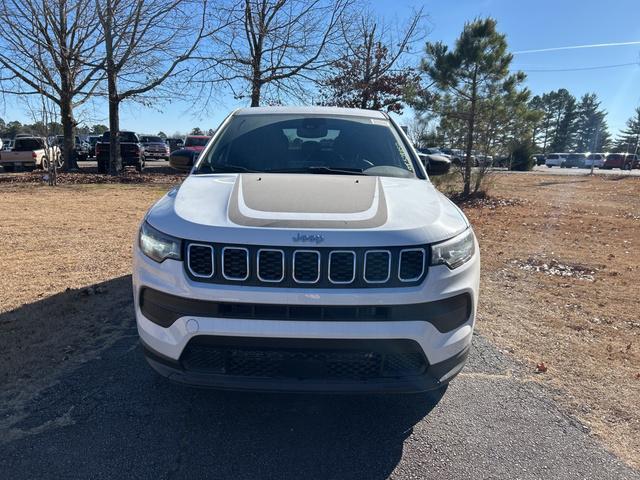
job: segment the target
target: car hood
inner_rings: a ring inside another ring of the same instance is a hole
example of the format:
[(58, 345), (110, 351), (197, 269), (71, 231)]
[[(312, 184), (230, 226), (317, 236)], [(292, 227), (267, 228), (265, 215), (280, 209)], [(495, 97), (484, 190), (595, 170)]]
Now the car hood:
[(450, 161), (450, 157), (446, 155), (442, 154), (426, 154), (430, 161), (431, 160), (439, 162), (448, 162)]
[(351, 246), (404, 245), (439, 242), (464, 231), (468, 226), (468, 222), (460, 210), (427, 180), (366, 176), (302, 174), (218, 174), (214, 175), (192, 175), (186, 178), (180, 187), (168, 193), (148, 213), (147, 220), (154, 228), (174, 236), (194, 240), (228, 243), (268, 245), (291, 245), (302, 240), (329, 246)]

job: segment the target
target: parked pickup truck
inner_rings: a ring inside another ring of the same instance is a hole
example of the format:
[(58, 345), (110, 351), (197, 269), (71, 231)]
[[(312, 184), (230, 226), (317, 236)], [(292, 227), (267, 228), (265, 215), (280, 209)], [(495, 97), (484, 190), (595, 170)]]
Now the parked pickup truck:
[(145, 159), (149, 159), (153, 158), (167, 160), (169, 159), (170, 151), (168, 146), (162, 138), (157, 136), (144, 135), (139, 137), (143, 147)]
[[(137, 171), (143, 171), (145, 162), (144, 157), (143, 148), (138, 137), (134, 132), (126, 131), (119, 132), (121, 158), (122, 157), (122, 166), (134, 166)], [(106, 131), (96, 144), (96, 153), (98, 173), (107, 173), (109, 169), (110, 132)]]
[(45, 138), (37, 137), (17, 137), (12, 146), (11, 150), (5, 150), (0, 152), (0, 165), (6, 169), (22, 168), (26, 170), (32, 170), (37, 167), (48, 170), (50, 160), (55, 161), (58, 168), (62, 166), (61, 154), (59, 148), (55, 146), (50, 146)]

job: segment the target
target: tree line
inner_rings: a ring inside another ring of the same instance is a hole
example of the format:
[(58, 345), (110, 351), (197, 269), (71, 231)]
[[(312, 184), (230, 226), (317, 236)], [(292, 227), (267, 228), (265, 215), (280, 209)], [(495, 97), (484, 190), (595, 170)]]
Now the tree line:
[[(65, 168), (73, 168), (73, 138), (78, 129), (79, 112), (95, 99), (108, 104), (109, 130), (119, 132), (121, 104), (137, 103), (159, 109), (176, 97), (192, 101), (203, 112), (216, 106), (220, 97), (230, 94), (237, 100), (245, 100), (252, 106), (283, 103), (293, 100), (309, 103), (339, 103), (356, 102), (359, 106), (399, 110), (404, 87), (411, 75), (405, 64), (405, 55), (425, 31), (422, 10), (413, 12), (406, 25), (388, 24), (374, 17), (362, 0), (218, 0), (214, 3), (204, 0), (72, 0), (50, 2), (36, 0), (16, 0), (0, 3), (0, 15), (7, 20), (0, 23), (0, 90), (5, 95), (16, 95), (33, 111), (40, 112), (40, 123), (64, 135)], [(110, 172), (116, 174), (122, 169), (117, 135), (110, 135)], [(356, 89), (335, 82), (339, 73), (345, 69), (358, 70), (359, 81)], [(341, 94), (343, 87), (349, 91), (349, 100)]]
[[(39, 112), (41, 125), (63, 132), (65, 168), (72, 168), (73, 137), (80, 128), (78, 119), (90, 103), (100, 100), (108, 105), (109, 131), (120, 131), (120, 106), (129, 102), (159, 109), (176, 98), (189, 101), (203, 114), (219, 105), (220, 98), (231, 96), (252, 106), (295, 102), (377, 109), (400, 113), (410, 104), (420, 119), (412, 128), (415, 142), (462, 147), (470, 159), (473, 150), (489, 154), (506, 151), (524, 158), (528, 152), (605, 146), (611, 141), (606, 126), (606, 114), (593, 93), (577, 101), (565, 89), (534, 97), (525, 85), (525, 74), (511, 71), (512, 59), (505, 36), (498, 31), (495, 19), (478, 19), (467, 23), (454, 46), (424, 41), (429, 32), (424, 11), (414, 10), (403, 23), (385, 21), (373, 14), (364, 0), (215, 0), (80, 0), (47, 2), (39, 0), (16, 0), (0, 3), (0, 27), (0, 92), (17, 96), (33, 112)], [(117, 174), (122, 168), (117, 135), (110, 135), (110, 173)], [(470, 191), (471, 169), (464, 167), (465, 191)], [(636, 125), (629, 125), (628, 145)], [(420, 51), (421, 64), (414, 64)]]

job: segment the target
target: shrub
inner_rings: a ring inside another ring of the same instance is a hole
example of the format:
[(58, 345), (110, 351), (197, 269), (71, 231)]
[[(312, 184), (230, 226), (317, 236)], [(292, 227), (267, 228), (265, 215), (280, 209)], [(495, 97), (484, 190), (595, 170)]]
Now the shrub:
[(520, 142), (514, 146), (511, 152), (511, 159), (510, 170), (525, 171), (531, 170), (535, 166), (535, 161), (532, 157), (534, 153), (533, 148), (530, 142), (526, 141), (524, 142)]

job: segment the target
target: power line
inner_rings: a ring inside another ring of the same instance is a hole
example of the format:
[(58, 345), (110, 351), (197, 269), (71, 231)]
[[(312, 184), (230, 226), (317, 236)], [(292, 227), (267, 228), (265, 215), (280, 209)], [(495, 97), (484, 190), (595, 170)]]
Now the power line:
[(555, 47), (539, 49), (524, 50), (520, 51), (513, 52), (514, 55), (536, 53), (550, 52), (567, 50), (582, 49), (596, 48), (611, 47), (619, 46), (640, 45), (640, 41), (630, 41), (626, 42), (616, 42), (596, 44), (579, 45), (569, 46)]
[(603, 69), (616, 68), (628, 66), (640, 66), (640, 62), (633, 62), (629, 63), (618, 64), (597, 66), (583, 67), (572, 68), (560, 69), (518, 69), (526, 73), (533, 72), (564, 72), (579, 71), (596, 70)]

